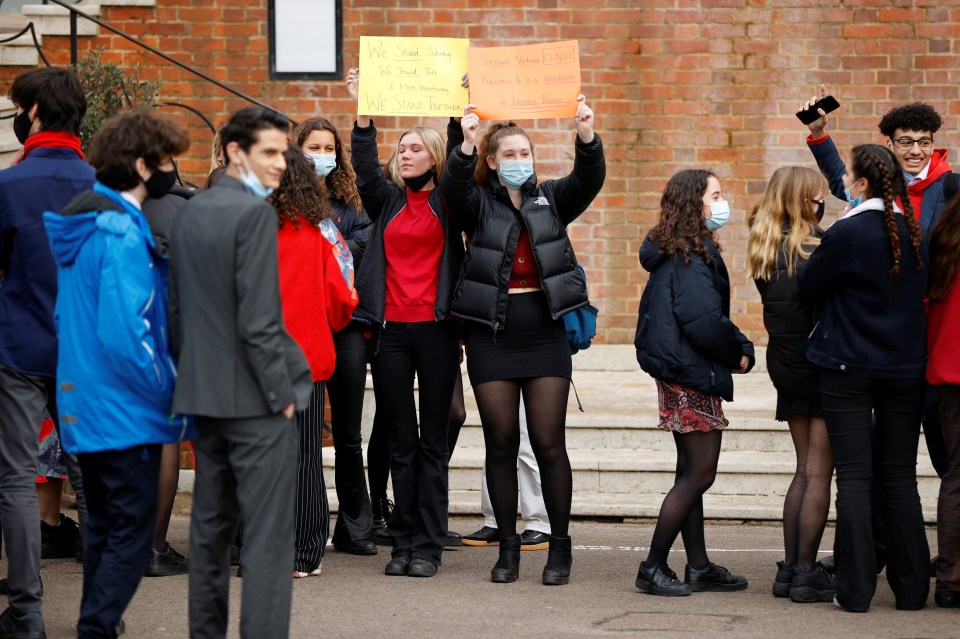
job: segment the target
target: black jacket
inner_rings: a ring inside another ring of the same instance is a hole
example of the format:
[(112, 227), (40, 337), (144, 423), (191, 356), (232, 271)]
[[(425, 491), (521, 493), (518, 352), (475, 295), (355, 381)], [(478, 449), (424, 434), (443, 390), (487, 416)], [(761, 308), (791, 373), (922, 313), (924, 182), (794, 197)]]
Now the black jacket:
[(147, 198), (142, 205), (142, 211), (149, 223), (156, 246), (158, 254), (165, 256), (169, 256), (169, 238), (175, 219), (187, 202), (195, 193), (175, 183), (168, 193), (159, 198)]
[(539, 185), (534, 174), (521, 189), (523, 200), (520, 211), (513, 206), (507, 189), (493, 175), (486, 188), (481, 188), (473, 181), (477, 155), (467, 157), (457, 146), (450, 154), (440, 186), (440, 193), (451, 215), (468, 234), (468, 247), (452, 302), (452, 314), (459, 318), (489, 325), (495, 331), (503, 327), (505, 321), (509, 281), (522, 224), (527, 228), (540, 276), (540, 284), (546, 295), (551, 315), (555, 319), (568, 312), (588, 304), (586, 286), (565, 227), (584, 212), (599, 192), (605, 180), (605, 160), (599, 135), (590, 144), (584, 144), (577, 137), (573, 172), (564, 178), (546, 181)]
[(822, 307), (819, 320), (810, 337), (806, 350), (807, 358), (818, 366), (862, 377), (885, 379), (917, 378), (923, 375), (926, 361), (926, 320), (924, 301), (929, 260), (925, 241), (921, 244), (920, 256), (924, 266), (918, 269), (906, 222), (901, 215), (896, 215), (901, 246), (900, 273), (892, 278), (887, 273), (893, 263), (882, 210), (883, 202), (878, 198), (863, 203), (864, 211), (836, 222), (827, 230), (819, 246), (799, 272), (799, 291), (803, 299)]
[[(769, 280), (754, 279), (762, 300), (764, 325), (769, 335), (766, 359), (768, 372), (775, 387), (793, 396), (806, 397), (818, 397), (820, 392), (818, 369), (807, 360), (805, 353), (806, 341), (815, 324), (815, 314), (814, 306), (800, 297), (796, 270), (792, 276), (788, 272), (786, 255), (782, 242)], [(802, 265), (798, 258), (795, 262), (795, 269)], [(817, 236), (822, 236), (822, 232), (817, 229)]]
[(689, 265), (684, 265), (682, 254), (668, 258), (648, 236), (640, 250), (640, 263), (651, 275), (641, 298), (635, 343), (638, 361), (642, 369), (656, 379), (678, 384), (731, 401), (733, 397), (733, 382), (731, 370), (739, 368), (742, 355), (750, 359), (748, 370), (753, 367), (755, 360), (753, 343), (729, 320), (729, 278), (723, 261), (710, 239), (704, 236), (703, 241), (712, 256), (711, 264), (707, 264), (691, 251)]
[(373, 223), (363, 209), (358, 209), (335, 197), (331, 197), (330, 202), (335, 218), (336, 225), (351, 251), (355, 272), (359, 270), (368, 241), (368, 237), (373, 228)]
[[(372, 123), (365, 129), (355, 125), (351, 133), (352, 153), (352, 164), (356, 173), (356, 181), (364, 208), (374, 224), (355, 285), (359, 298), (357, 316), (378, 324), (383, 324), (386, 295), (386, 262), (383, 238), (387, 224), (407, 205), (407, 191), (389, 181), (379, 163), (376, 128)], [(463, 254), (463, 245), (459, 229), (448, 221), (439, 194), (435, 188), (428, 197), (428, 203), (444, 228), (445, 239), (441, 257), (435, 308), (435, 321), (441, 321), (449, 314), (452, 291)]]

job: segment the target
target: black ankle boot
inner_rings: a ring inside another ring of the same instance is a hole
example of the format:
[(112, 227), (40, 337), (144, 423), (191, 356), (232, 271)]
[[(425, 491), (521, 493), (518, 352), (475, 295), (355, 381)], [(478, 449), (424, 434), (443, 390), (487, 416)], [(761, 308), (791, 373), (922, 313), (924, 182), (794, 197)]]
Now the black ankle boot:
[(375, 544), (383, 546), (392, 546), (392, 540), (389, 534), (388, 526), (388, 522), (393, 510), (393, 504), (386, 496), (378, 497), (371, 496), (371, 503), (373, 518), (371, 533), (371, 539)]
[(571, 540), (570, 536), (558, 537), (550, 534), (548, 561), (543, 571), (542, 580), (543, 585), (563, 585), (568, 583), (572, 561), (571, 550)]
[(504, 539), (500, 539), (499, 554), (499, 558), (491, 573), (491, 582), (496, 583), (512, 583), (518, 581), (521, 546), (521, 538), (518, 534)]

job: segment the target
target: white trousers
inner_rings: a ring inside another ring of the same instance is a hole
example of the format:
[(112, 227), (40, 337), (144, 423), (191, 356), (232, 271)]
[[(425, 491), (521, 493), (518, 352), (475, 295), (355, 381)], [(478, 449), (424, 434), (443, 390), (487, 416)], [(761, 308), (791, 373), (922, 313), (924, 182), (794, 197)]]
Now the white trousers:
[[(539, 468), (530, 443), (523, 402), (521, 398), (519, 415), (520, 419), (520, 441), (518, 457), (518, 463), (520, 502), (520, 512), (525, 525), (525, 530), (535, 530), (549, 535), (551, 530), (548, 516), (544, 505)], [(484, 464), (482, 475), (481, 511), (485, 519), (485, 525), (494, 529), (498, 528), (489, 496), (486, 477), (486, 465)]]

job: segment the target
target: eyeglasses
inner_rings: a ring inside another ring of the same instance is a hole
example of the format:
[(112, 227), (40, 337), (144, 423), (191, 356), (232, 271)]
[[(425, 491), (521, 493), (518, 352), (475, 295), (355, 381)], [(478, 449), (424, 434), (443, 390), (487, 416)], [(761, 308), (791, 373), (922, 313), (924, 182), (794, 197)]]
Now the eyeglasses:
[(893, 141), (900, 150), (907, 151), (911, 150), (916, 143), (922, 151), (928, 151), (932, 149), (934, 144), (934, 139), (927, 137), (917, 139), (907, 136), (894, 139)]

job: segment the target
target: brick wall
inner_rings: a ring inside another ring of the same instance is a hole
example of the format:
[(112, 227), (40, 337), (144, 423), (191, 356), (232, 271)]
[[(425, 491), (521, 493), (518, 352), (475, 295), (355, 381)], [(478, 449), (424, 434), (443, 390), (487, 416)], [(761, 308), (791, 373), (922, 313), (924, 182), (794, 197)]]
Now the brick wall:
[[(600, 341), (630, 343), (644, 278), (636, 257), (644, 232), (656, 221), (660, 192), (667, 178), (680, 168), (703, 167), (715, 170), (732, 202), (733, 216), (720, 235), (732, 281), (734, 321), (759, 343), (765, 343), (759, 299), (752, 283), (744, 278), (745, 217), (774, 168), (790, 162), (813, 165), (803, 142), (805, 130), (792, 114), (821, 81), (827, 84), (843, 105), (832, 125), (842, 151), (857, 143), (881, 141), (875, 127), (881, 113), (897, 103), (919, 99), (932, 103), (946, 119), (937, 144), (949, 147), (957, 142), (960, 118), (960, 9), (940, 0), (847, 0), (838, 4), (810, 0), (343, 0), (345, 66), (356, 66), (359, 35), (467, 37), (480, 46), (494, 46), (560, 39), (580, 39), (585, 94), (595, 110), (608, 157), (608, 178), (601, 196), (571, 230), (578, 256), (588, 270), (593, 301), (601, 308)], [(320, 112), (348, 132), (353, 106), (341, 82), (269, 82), (266, 0), (158, 0), (156, 8), (103, 7), (102, 19), (299, 119)], [(220, 122), (243, 103), (213, 86), (194, 79), (158, 58), (145, 57), (115, 35), (81, 39), (82, 49), (105, 45), (108, 60), (145, 66), (147, 76), (164, 80), (161, 98), (187, 102)], [(529, 124), (538, 150), (538, 175), (551, 178), (570, 170), (574, 127), (567, 121), (547, 120)], [(189, 115), (170, 111), (191, 129), (194, 146), (181, 168), (196, 183), (207, 171), (211, 134)], [(398, 131), (415, 123), (412, 119), (379, 119), (384, 158)], [(47, 36), (43, 47), (56, 64), (68, 62), (68, 38)], [(827, 221), (839, 213), (840, 204), (830, 201)], [(15, 70), (3, 69), (5, 87)], [(446, 121), (435, 119), (426, 122), (442, 129)]]

